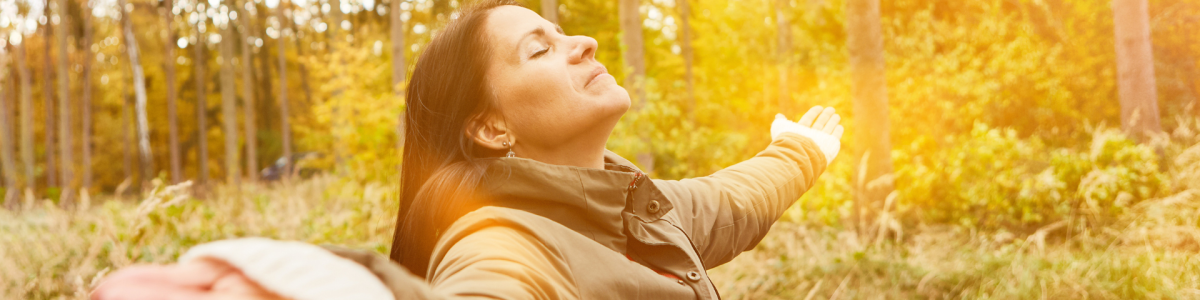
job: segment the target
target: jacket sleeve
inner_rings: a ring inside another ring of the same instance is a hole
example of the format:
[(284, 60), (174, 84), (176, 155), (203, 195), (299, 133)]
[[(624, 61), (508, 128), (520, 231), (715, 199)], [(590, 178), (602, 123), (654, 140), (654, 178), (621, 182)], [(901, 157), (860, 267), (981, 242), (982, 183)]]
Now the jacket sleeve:
[(562, 259), (532, 235), (519, 229), (503, 226), (490, 226), (470, 233), (455, 242), (440, 259), (427, 283), (381, 255), (363, 251), (336, 249), (330, 249), (338, 255), (355, 261), (371, 270), (393, 291), (397, 300), (436, 299), (576, 299), (580, 298), (565, 267), (559, 263)]
[(753, 249), (789, 206), (814, 185), (816, 179), (827, 167), (826, 159), (812, 140), (794, 133), (784, 133), (754, 157), (705, 177), (680, 180), (655, 180), (654, 183), (676, 207), (664, 217), (678, 225), (690, 238), (706, 268), (713, 268), (729, 261), (742, 252)]

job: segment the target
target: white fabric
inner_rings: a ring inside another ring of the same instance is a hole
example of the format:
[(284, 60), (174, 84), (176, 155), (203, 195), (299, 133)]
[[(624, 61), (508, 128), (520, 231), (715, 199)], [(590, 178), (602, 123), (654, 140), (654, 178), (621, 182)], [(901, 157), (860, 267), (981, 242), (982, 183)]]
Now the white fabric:
[(827, 164), (831, 164), (834, 159), (840, 150), (840, 141), (832, 135), (797, 123), (789, 120), (785, 118), (781, 115), (777, 115), (771, 127), (771, 135), (773, 140), (778, 138), (780, 134), (787, 132), (795, 133), (812, 139), (817, 145), (825, 156)]
[(264, 238), (242, 238), (205, 243), (194, 247), (178, 259), (181, 263), (204, 257), (220, 259), (240, 269), (245, 275), (265, 288), (282, 296), (297, 300), (357, 299), (368, 300), (394, 300), (394, 295), (377, 277), (364, 267), (352, 261), (340, 257), (317, 246), (299, 242), (278, 241)]

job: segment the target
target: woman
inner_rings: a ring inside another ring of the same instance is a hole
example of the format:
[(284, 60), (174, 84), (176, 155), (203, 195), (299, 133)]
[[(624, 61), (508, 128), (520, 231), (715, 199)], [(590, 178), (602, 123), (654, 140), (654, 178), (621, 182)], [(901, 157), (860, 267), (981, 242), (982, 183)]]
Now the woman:
[[(418, 61), (408, 89), (407, 134), (403, 160), (401, 205), (391, 257), (399, 266), (368, 253), (343, 250), (324, 251), (308, 245), (261, 240), (232, 240), (197, 246), (168, 271), (123, 271), (107, 281), (95, 294), (95, 299), (119, 299), (148, 278), (158, 278), (157, 286), (230, 297), (315, 299), (313, 287), (343, 291), (376, 291), (385, 286), (396, 299), (487, 298), (514, 299), (718, 299), (717, 291), (704, 272), (755, 246), (787, 207), (809, 189), (838, 151), (843, 130), (832, 108), (815, 107), (795, 123), (778, 116), (772, 125), (772, 144), (753, 158), (707, 177), (677, 181), (647, 179), (632, 163), (604, 149), (608, 137), (630, 103), (628, 94), (593, 56), (598, 43), (590, 37), (564, 35), (560, 28), (508, 0), (491, 0), (465, 10), (432, 40)], [(303, 262), (331, 260), (332, 253), (355, 262), (379, 280), (344, 280), (363, 277), (361, 270), (330, 262), (314, 266)], [(324, 273), (338, 273), (343, 282), (315, 280)], [(272, 271), (290, 267), (288, 275)]]

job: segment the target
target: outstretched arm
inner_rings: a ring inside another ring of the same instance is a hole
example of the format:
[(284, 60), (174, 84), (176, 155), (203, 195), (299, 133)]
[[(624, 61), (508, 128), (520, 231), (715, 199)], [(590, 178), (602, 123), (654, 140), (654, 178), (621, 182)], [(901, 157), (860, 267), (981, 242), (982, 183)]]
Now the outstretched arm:
[(417, 277), (402, 267), (375, 253), (328, 246), (323, 248), (308, 244), (255, 238), (225, 240), (199, 245), (180, 258), (180, 263), (171, 265), (137, 266), (126, 268), (108, 277), (92, 294), (92, 300), (209, 299), (260, 300), (360, 299), (367, 300), (503, 299), (578, 299), (579, 295), (557, 254), (530, 233), (513, 227), (491, 226), (465, 235), (449, 249), (429, 282)]
[(712, 268), (729, 261), (742, 252), (753, 248), (765, 235), (772, 225), (792, 203), (813, 186), (816, 180), (840, 149), (840, 140), (843, 130), (839, 124), (840, 118), (832, 108), (814, 107), (797, 122), (791, 122), (778, 115), (772, 126), (773, 143), (755, 157), (704, 177), (676, 181), (656, 179), (655, 184), (676, 206), (668, 216), (688, 234), (707, 268)]

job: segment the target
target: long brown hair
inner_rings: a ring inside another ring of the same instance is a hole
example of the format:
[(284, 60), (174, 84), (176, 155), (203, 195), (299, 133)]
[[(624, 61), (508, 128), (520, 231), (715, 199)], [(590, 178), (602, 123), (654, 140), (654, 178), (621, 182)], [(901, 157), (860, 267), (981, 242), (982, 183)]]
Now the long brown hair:
[(490, 9), (505, 5), (517, 5), (513, 0), (484, 0), (461, 10), (440, 33), (435, 36), (418, 59), (407, 89), (406, 133), (402, 159), (400, 186), (401, 192), (400, 204), (390, 257), (418, 276), (425, 278), (431, 253), (440, 233), (461, 216), (481, 205), (475, 194), (487, 166), (482, 157), (489, 149), (481, 149), (465, 134), (467, 123), (474, 117), (491, 111), (494, 99), (485, 79), (490, 51), (484, 26)]

